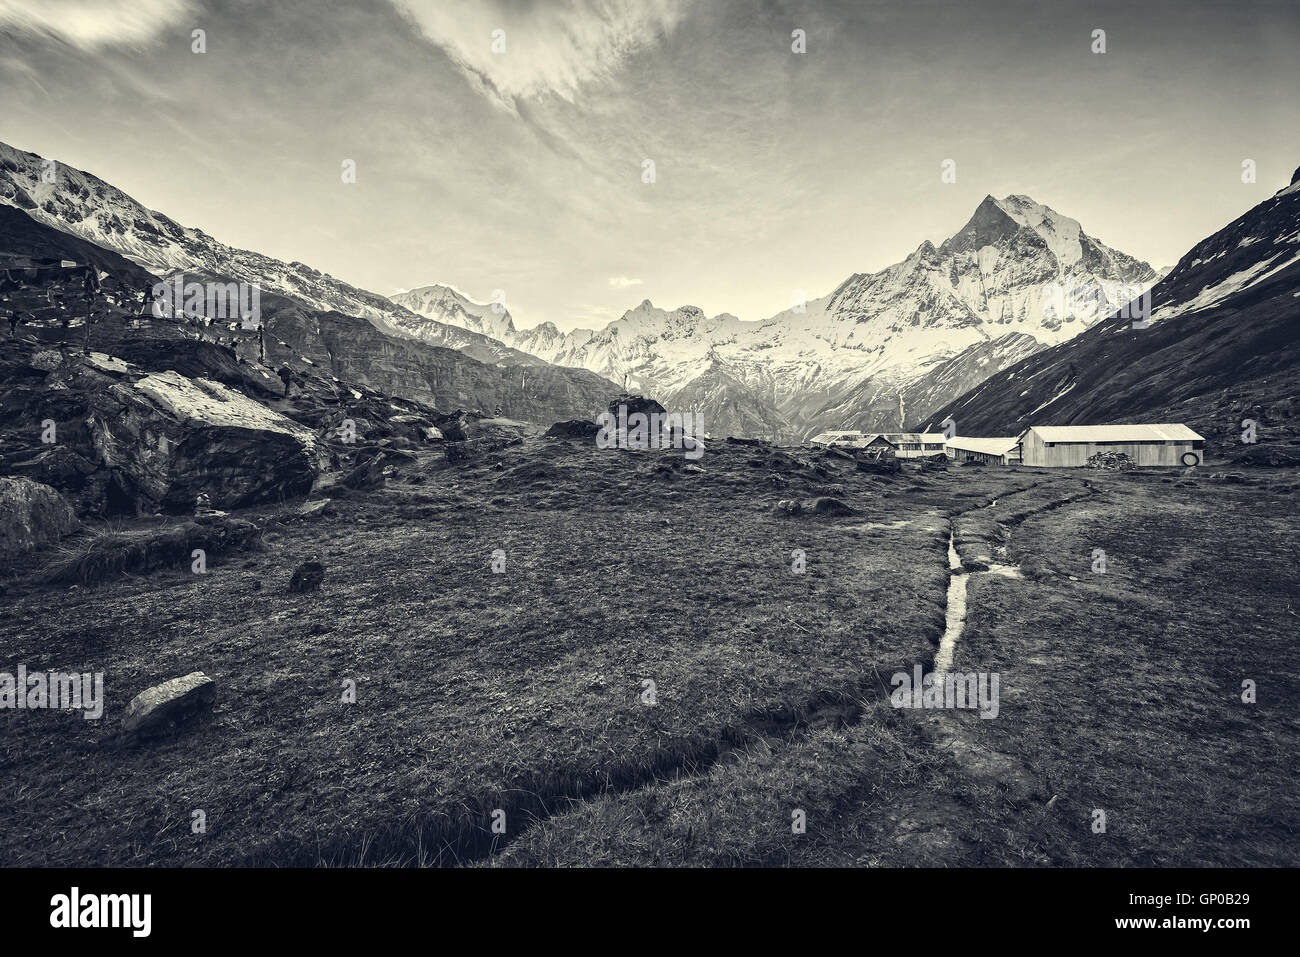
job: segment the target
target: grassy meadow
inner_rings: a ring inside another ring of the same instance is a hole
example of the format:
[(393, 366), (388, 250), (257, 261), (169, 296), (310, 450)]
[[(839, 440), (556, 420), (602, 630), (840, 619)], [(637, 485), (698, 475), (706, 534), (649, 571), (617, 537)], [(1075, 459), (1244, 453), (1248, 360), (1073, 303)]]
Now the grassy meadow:
[[(8, 571), (2, 668), (105, 672), (104, 720), (51, 711), (8, 712), (0, 754), (1, 863), (9, 865), (836, 865), (1295, 863), (1297, 719), (1296, 611), (1275, 598), (1296, 582), (1296, 519), (1285, 511), (1287, 471), (1233, 485), (1201, 475), (964, 468), (875, 476), (836, 454), (717, 443), (695, 464), (670, 451), (608, 451), (527, 431), (524, 443), (452, 465), (428, 451), (374, 492), (347, 492), (310, 516), (296, 502), (239, 513), (239, 534), (201, 536), (216, 543), (203, 576), (189, 570), (190, 519), (93, 530)], [(1000, 672), (1003, 701), (996, 721), (969, 712), (896, 710), (889, 704), (889, 675), (931, 662), (944, 627), (950, 531), (965, 551), (1021, 567), (1024, 578), (974, 574), (955, 669)], [(132, 744), (118, 732), (129, 699), (154, 684), (198, 669), (218, 682), (213, 711), (167, 739)], [(67, 568), (140, 536), (173, 544), (84, 581)], [(293, 567), (315, 557), (327, 566), (321, 592), (288, 593)], [(855, 515), (787, 514), (778, 500), (837, 498)], [(1258, 682), (1258, 704), (1239, 703), (1241, 678)], [(1094, 546), (1110, 556), (1104, 576), (1089, 571)], [(1092, 809), (1107, 810), (1107, 833), (1091, 833)], [(193, 811), (204, 811), (206, 832), (192, 833)], [(793, 812), (804, 812), (806, 832), (793, 833)]]

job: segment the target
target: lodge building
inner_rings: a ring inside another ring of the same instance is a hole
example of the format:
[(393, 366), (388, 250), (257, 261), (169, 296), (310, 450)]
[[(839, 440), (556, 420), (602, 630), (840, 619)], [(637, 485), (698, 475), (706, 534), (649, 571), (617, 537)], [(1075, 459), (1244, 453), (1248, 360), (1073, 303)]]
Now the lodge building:
[(1101, 452), (1124, 453), (1137, 466), (1193, 466), (1203, 464), (1204, 438), (1183, 424), (1135, 424), (1130, 425), (1058, 426), (1031, 426), (1017, 437), (1021, 463), (1027, 466), (1071, 467), (1085, 466), (1092, 455)]

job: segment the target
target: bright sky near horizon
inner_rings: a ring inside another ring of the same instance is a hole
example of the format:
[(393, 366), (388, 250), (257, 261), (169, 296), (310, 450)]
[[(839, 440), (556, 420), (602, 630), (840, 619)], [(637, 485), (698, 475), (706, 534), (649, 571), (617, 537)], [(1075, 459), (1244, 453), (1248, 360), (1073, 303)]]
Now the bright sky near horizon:
[[(149, 206), (228, 243), (305, 263), (380, 294), (443, 281), (484, 302), (501, 288), (519, 325), (602, 326), (643, 300), (760, 320), (789, 306), (794, 289), (821, 296), (853, 273), (878, 270), (959, 230), (985, 195), (1026, 194), (1079, 221), (1089, 234), (1156, 267), (1172, 265), (1190, 246), (1286, 184), (1300, 161), (1299, 7), (1295, 2), (1024, 3), (703, 0), (0, 0), (0, 140), (94, 173)], [(941, 163), (956, 161), (956, 183), (941, 182)], [(1241, 182), (1245, 159), (1257, 163), (1257, 183)], [(206, 31), (206, 53), (192, 53), (193, 30)], [(806, 53), (790, 50), (795, 29), (806, 31)], [(355, 160), (356, 183), (342, 183), (341, 165)], [(1096, 29), (1106, 31), (1106, 53), (1091, 52)], [(646, 159), (655, 162), (655, 183), (642, 182)], [(492, 50), (496, 30), (504, 30), (504, 52)]]

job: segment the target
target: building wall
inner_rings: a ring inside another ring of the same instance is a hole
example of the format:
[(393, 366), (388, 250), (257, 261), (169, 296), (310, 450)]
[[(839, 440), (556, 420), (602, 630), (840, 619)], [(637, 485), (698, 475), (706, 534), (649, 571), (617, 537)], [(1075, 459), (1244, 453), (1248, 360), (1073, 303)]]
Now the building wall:
[(1089, 458), (1099, 452), (1114, 452), (1126, 454), (1137, 466), (1159, 466), (1178, 467), (1183, 465), (1182, 456), (1190, 452), (1196, 454), (1199, 464), (1202, 460), (1203, 451), (1193, 448), (1193, 440), (1165, 441), (1154, 443), (1059, 443), (1052, 445), (1044, 444), (1035, 432), (1031, 432), (1023, 438), (1023, 464), (1028, 465), (1056, 467), (1081, 467), (1086, 465)]

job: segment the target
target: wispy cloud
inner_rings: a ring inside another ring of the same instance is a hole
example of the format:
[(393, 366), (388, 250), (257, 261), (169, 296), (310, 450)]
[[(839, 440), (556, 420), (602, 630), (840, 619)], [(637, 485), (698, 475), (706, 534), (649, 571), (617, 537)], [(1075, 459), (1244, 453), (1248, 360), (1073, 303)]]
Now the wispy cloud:
[(642, 285), (644, 280), (637, 278), (632, 278), (620, 276), (609, 278), (608, 282), (611, 287), (622, 289), (630, 287)]
[(0, 29), (36, 34), (57, 39), (83, 50), (90, 51), (109, 46), (142, 46), (185, 18), (193, 6), (190, 0), (0, 0)]
[(433, 43), (444, 51), (478, 92), (507, 102), (516, 97), (532, 97), (550, 93), (572, 101), (583, 84), (612, 77), (628, 56), (658, 41), (678, 24), (690, 0), (539, 0), (525, 4), (508, 0), (392, 0), (395, 6)]

